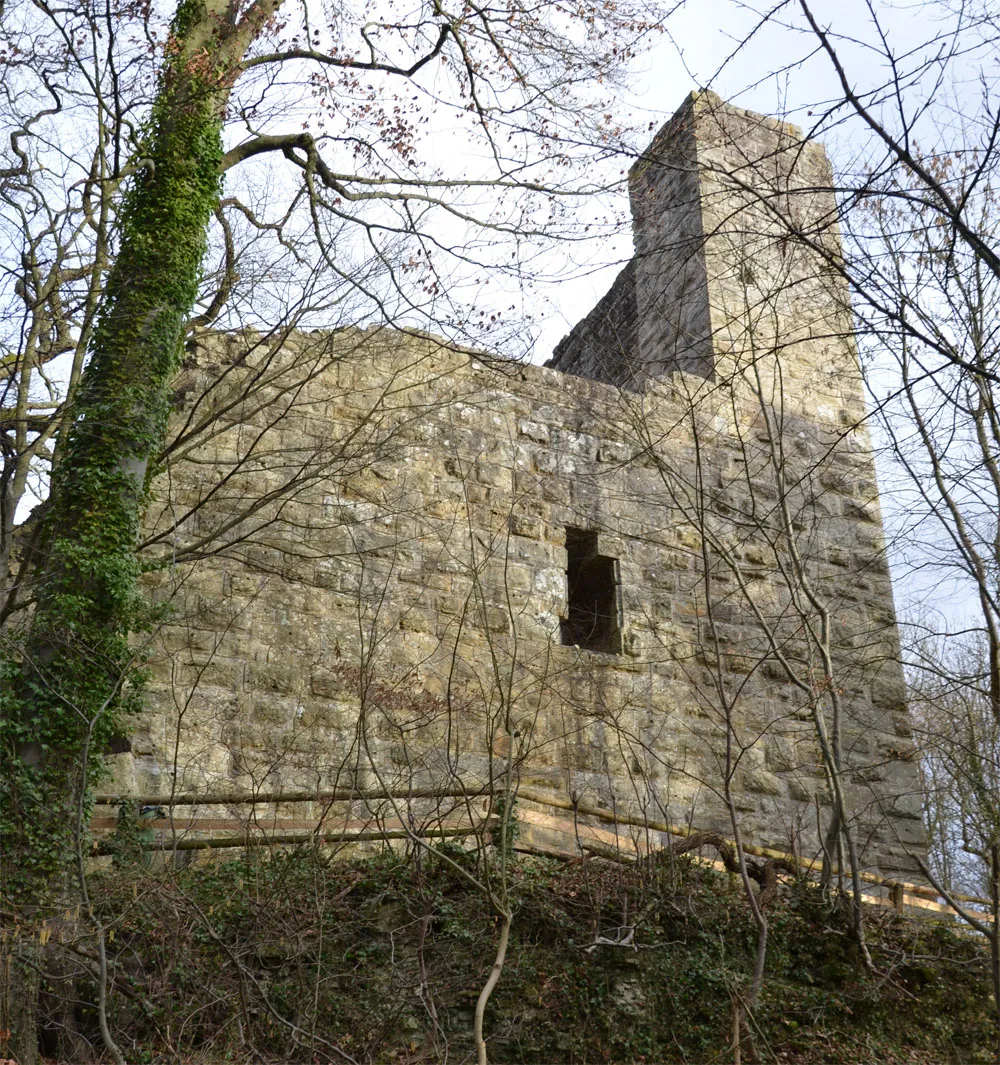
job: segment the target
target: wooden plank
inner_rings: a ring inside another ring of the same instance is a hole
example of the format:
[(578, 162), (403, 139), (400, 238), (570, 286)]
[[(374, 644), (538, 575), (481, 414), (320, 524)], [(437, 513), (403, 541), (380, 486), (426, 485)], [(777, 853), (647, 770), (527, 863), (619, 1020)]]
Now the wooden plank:
[(94, 798), (95, 804), (117, 806), (126, 801), (138, 806), (227, 805), (257, 805), (305, 802), (414, 800), (419, 799), (450, 798), (473, 801), (489, 795), (491, 790), (471, 786), (467, 789), (457, 788), (368, 789), (343, 787), (325, 790), (279, 790), (252, 792), (242, 791), (217, 792), (157, 793), (130, 795), (99, 793)]
[[(424, 829), (382, 829), (362, 831), (278, 834), (250, 839), (245, 835), (232, 837), (189, 838), (139, 843), (138, 849), (147, 852), (164, 852), (244, 848), (249, 845), (263, 844), (267, 845), (322, 844), (401, 840), (420, 838), (452, 838), (476, 834), (481, 831), (480, 826), (467, 827)], [(96, 855), (115, 854), (114, 842), (108, 840), (95, 844), (92, 853)]]
[[(245, 819), (200, 817), (179, 817), (166, 819), (144, 820), (136, 823), (140, 829), (160, 830), (181, 832), (198, 831), (242, 831), (247, 828), (265, 831), (303, 829), (312, 829), (326, 824), (328, 828), (337, 822), (338, 818), (329, 818), (322, 820), (315, 818), (249, 818)], [(95, 831), (115, 830), (119, 825), (118, 817), (94, 817), (91, 821), (91, 829)]]
[[(565, 858), (580, 853), (575, 841), (610, 847), (630, 856), (647, 853), (647, 844), (624, 834), (579, 822), (580, 815), (620, 826), (629, 826), (652, 832), (686, 838), (694, 829), (578, 802), (560, 796), (523, 788), (517, 794), (522, 803), (518, 811), (520, 820), (564, 834), (574, 841), (573, 847), (560, 852)], [(370, 802), (452, 798), (458, 806), (490, 796), (491, 790), (425, 789), (340, 789), (324, 791), (295, 791), (195, 793), (127, 797), (136, 804), (169, 806), (192, 805), (256, 805), (305, 802)], [(273, 817), (265, 819), (199, 818), (156, 820), (143, 827), (173, 831), (247, 831), (250, 824), (255, 832), (285, 832), (296, 829), (313, 830), (330, 824), (330, 820)], [(952, 907), (938, 901), (940, 897), (932, 887), (893, 879), (862, 870), (860, 880), (889, 889), (889, 904), (953, 915)], [(794, 863), (805, 872), (816, 872), (822, 864), (815, 860), (798, 858), (773, 849), (746, 844), (743, 851), (754, 856)], [(575, 819), (556, 818), (531, 809), (523, 802), (575, 813)], [(96, 817), (92, 821), (92, 829), (104, 832), (117, 826), (116, 817)], [(988, 899), (954, 892), (955, 900), (988, 907)], [(97, 795), (98, 804), (113, 805), (122, 802), (123, 796)], [(992, 921), (992, 915), (977, 910), (969, 912), (983, 920)], [(864, 896), (885, 905), (879, 896)], [(372, 820), (349, 823), (371, 825)], [(834, 868), (834, 876), (843, 874)]]

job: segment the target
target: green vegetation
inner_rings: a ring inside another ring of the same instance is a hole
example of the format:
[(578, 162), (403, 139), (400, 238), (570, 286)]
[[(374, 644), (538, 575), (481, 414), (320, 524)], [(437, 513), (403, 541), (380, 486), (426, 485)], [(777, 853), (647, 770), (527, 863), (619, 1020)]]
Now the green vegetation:
[(78, 820), (110, 737), (123, 728), (142, 678), (136, 665), (135, 635), (149, 629), (148, 611), (138, 586), (139, 566), (135, 551), (151, 465), (162, 440), (168, 412), (169, 384), (177, 368), (188, 316), (196, 297), (208, 223), (219, 197), (222, 115), (228, 92), (225, 64), (218, 70), (201, 57), (207, 13), (200, 0), (180, 4), (172, 28), (173, 48), (119, 217), (120, 247), (104, 290), (91, 346), (89, 367), (74, 403), (74, 420), (54, 471), (42, 529), (45, 561), (38, 576), (36, 605), (20, 666), (6, 681), (0, 724), (0, 755), (5, 786), (0, 795), (0, 825), (7, 840), (6, 889), (12, 901), (36, 900), (59, 891), (72, 856)]
[[(497, 920), (453, 868), (427, 853), (418, 859), (390, 854), (332, 861), (313, 850), (204, 862), (179, 871), (147, 869), (126, 859), (92, 877), (91, 893), (110, 939), (110, 1026), (129, 1062), (312, 1061), (369, 1061), (466, 1060), (471, 1053), (474, 1003), (493, 960)], [(731, 1061), (732, 1006), (752, 970), (756, 932), (740, 890), (725, 877), (683, 858), (627, 867), (604, 861), (559, 862), (523, 857), (513, 867), (511, 882), (515, 910), (510, 954), (486, 1016), (491, 1062), (694, 1062)], [(878, 974), (865, 973), (850, 935), (850, 918), (811, 885), (789, 883), (769, 910), (771, 934), (766, 981), (751, 1023), (759, 1060), (786, 1062), (974, 1062), (991, 1060), (992, 1027), (987, 956), (978, 941), (937, 922), (903, 919), (889, 911), (870, 920), (870, 944)], [(66, 988), (49, 987), (49, 1052), (57, 1055)], [(77, 1010), (81, 1035), (98, 1044), (94, 1014)], [(76, 995), (94, 1001), (94, 989), (77, 984)], [(632, 946), (596, 943), (630, 936)], [(475, 861), (453, 847), (455, 860)]]

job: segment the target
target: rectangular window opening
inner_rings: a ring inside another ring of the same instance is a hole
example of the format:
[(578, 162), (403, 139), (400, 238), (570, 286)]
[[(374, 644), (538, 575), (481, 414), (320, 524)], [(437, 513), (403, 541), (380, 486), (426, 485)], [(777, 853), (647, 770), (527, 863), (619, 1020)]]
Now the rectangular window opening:
[(566, 532), (568, 609), (566, 618), (561, 621), (561, 641), (564, 645), (575, 646), (591, 651), (621, 654), (621, 629), (618, 560), (598, 553), (598, 538), (596, 532), (567, 526)]

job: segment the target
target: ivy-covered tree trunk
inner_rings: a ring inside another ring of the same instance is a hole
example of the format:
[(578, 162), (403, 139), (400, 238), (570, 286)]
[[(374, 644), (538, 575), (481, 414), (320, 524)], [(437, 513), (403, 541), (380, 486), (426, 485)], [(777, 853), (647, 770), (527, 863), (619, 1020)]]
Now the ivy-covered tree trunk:
[[(138, 675), (135, 634), (146, 625), (136, 548), (146, 496), (150, 462), (162, 442), (168, 414), (170, 382), (178, 363), (186, 322), (196, 297), (208, 225), (220, 192), (221, 133), (224, 110), (244, 52), (278, 4), (253, 5), (237, 19), (238, 5), (230, 0), (184, 0), (176, 12), (144, 144), (119, 214), (119, 248), (104, 291), (85, 376), (74, 405), (72, 425), (54, 474), (44, 522), (32, 620), (20, 654), (8, 654), (2, 679), (0, 819), (4, 908), (14, 919), (14, 934), (36, 938), (38, 922), (65, 887), (87, 811), (87, 795), (109, 738), (122, 724)], [(32, 1034), (10, 1033), (22, 1064)], [(21, 1025), (33, 1022), (23, 1009), (17, 1018)], [(8, 1056), (0, 1033), (0, 1059)]]

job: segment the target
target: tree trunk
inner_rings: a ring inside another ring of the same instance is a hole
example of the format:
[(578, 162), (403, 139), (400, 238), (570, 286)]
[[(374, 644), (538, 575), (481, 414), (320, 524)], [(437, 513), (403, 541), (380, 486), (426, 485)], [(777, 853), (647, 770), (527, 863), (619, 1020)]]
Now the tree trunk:
[[(46, 839), (49, 871), (64, 864), (80, 789), (88, 783), (80, 774), (79, 757), (91, 721), (98, 752), (124, 710), (119, 693), (133, 672), (130, 636), (145, 623), (136, 551), (149, 463), (163, 437), (168, 413), (169, 385), (177, 365), (185, 323), (196, 296), (208, 222), (218, 198), (221, 151), (221, 106), (202, 78), (191, 74), (188, 50), (182, 48), (165, 69), (146, 145), (148, 163), (136, 176), (120, 212), (121, 246), (103, 297), (88, 367), (74, 406), (74, 420), (54, 475), (43, 534), (44, 559), (37, 583), (37, 603), (22, 660), (16, 753), (20, 766), (12, 803), (25, 822), (16, 852)], [(180, 40), (190, 5), (182, 5), (173, 25)]]
[(994, 1021), (996, 1025), (995, 1041), (995, 1060), (1000, 1065), (1000, 845), (994, 843), (990, 848), (990, 890), (992, 918), (990, 941), (991, 959), (991, 973), (993, 992)]
[(485, 1008), (502, 972), (509, 941), (511, 918), (508, 913), (502, 913), (500, 935), (494, 962), (489, 976), (477, 1000), (474, 1018), (474, 1040), (478, 1065), (487, 1065), (487, 1056), (484, 1029)]
[[(133, 705), (140, 681), (133, 636), (151, 623), (140, 589), (136, 550), (151, 463), (162, 443), (169, 411), (170, 383), (178, 364), (187, 320), (196, 297), (208, 225), (220, 193), (221, 133), (224, 110), (243, 54), (279, 1), (253, 4), (237, 22), (240, 7), (230, 0), (182, 0), (174, 17), (158, 88), (135, 173), (118, 215), (119, 250), (102, 297), (86, 371), (74, 403), (68, 436), (61, 444), (42, 532), (34, 615), (17, 664), (8, 663), (0, 680), (0, 776), (4, 781), (0, 822), (5, 842), (2, 872), (8, 906), (53, 905), (86, 820), (87, 803), (80, 804), (100, 768), (100, 754)], [(28, 996), (15, 1003), (11, 1039), (25, 1049), (34, 1040), (35, 999)], [(82, 754), (88, 734), (96, 757), (85, 765)]]
[(43, 1054), (60, 1062), (86, 1062), (95, 1058), (94, 1049), (78, 1028), (77, 1005), (86, 993), (87, 981), (83, 980), (78, 960), (71, 961), (58, 945), (50, 942), (44, 955), (45, 986), (40, 991), (38, 1002), (38, 1041)]
[(0, 937), (0, 1060), (12, 1060), (21, 1065), (37, 1065), (39, 1058), (39, 1047), (36, 1021), (40, 983), (38, 960), (39, 948), (36, 940), (13, 930)]

